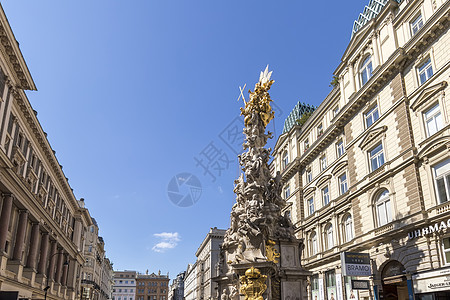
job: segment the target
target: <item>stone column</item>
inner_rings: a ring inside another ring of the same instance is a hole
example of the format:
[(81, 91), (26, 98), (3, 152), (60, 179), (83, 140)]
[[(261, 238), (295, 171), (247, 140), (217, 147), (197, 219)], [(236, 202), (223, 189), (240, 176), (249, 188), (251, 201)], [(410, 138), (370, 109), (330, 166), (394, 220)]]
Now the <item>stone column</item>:
[(349, 96), (355, 92), (356, 90), (355, 82), (355, 78), (353, 62), (349, 62), (349, 72), (351, 92)]
[(74, 236), (73, 241), (79, 251), (81, 248), (81, 242), (82, 224), (81, 220), (77, 219), (75, 220), (74, 229)]
[(55, 280), (57, 283), (61, 283), (62, 272), (63, 264), (64, 255), (65, 254), (61, 253), (55, 256), (59, 257), (58, 258), (56, 271)]
[(48, 274), (47, 273), (48, 280), (54, 280), (56, 258), (57, 248), (57, 242), (55, 241), (56, 242), (52, 242), (51, 249), (51, 253), (49, 265)]
[(12, 206), (13, 198), (12, 200), (12, 195), (5, 195), (4, 199), (3, 200), (2, 208), (0, 218), (0, 255), (5, 250), (7, 234), (10, 220)]
[(68, 269), (69, 265), (67, 264), (63, 264), (63, 269), (62, 274), (61, 285), (66, 286), (67, 284)]
[(16, 260), (21, 261), (22, 257), (22, 253), (24, 244), (24, 239), (25, 237), (28, 220), (28, 210), (24, 210), (20, 212), (18, 228), (17, 230), (16, 237), (15, 245), (13, 255), (13, 260)]
[(76, 260), (74, 259), (73, 259), (69, 261), (69, 266), (68, 271), (69, 269), (68, 275), (68, 279), (67, 286), (70, 288), (74, 289), (76, 285), (76, 277), (78, 269), (78, 264)]
[(33, 269), (36, 269), (39, 241), (40, 227), (39, 223), (34, 223), (32, 227), (30, 242), (30, 248), (28, 254), (26, 267)]
[(380, 65), (379, 53), (378, 52), (377, 34), (375, 33), (371, 36), (372, 44), (373, 54), (374, 60), (374, 64), (373, 69), (374, 69)]
[(38, 268), (38, 273), (47, 275), (46, 272), (47, 261), (48, 257), (49, 239), (49, 235), (48, 233), (44, 233), (42, 234), (41, 243), (40, 258)]

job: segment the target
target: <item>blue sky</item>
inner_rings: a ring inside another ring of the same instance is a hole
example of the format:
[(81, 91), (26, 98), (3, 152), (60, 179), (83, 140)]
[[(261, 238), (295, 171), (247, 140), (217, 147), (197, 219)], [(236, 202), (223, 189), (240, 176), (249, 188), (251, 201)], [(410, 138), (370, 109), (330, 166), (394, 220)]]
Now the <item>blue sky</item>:
[[(195, 252), (211, 226), (226, 229), (229, 225), (229, 213), (234, 202), (233, 183), (239, 172), (236, 154), (224, 142), (230, 143), (229, 131), (239, 122), (239, 85), (252, 88), (267, 64), (273, 69), (271, 96), (278, 108), (276, 118), (268, 127), (279, 136), (284, 120), (298, 100), (317, 105), (329, 94), (332, 74), (350, 40), (352, 25), (368, 1), (253, 1), (170, 0), (149, 1), (61, 1), (3, 0), (2, 4), (38, 89), (27, 94), (70, 183), (77, 198), (83, 197), (105, 240), (107, 253), (117, 269), (170, 273), (171, 279), (195, 259)], [(168, 198), (168, 185), (173, 177), (183, 173), (194, 174), (201, 184), (201, 197), (190, 207), (177, 207)], [(209, 169), (216, 181), (195, 162), (215, 153), (217, 164)]]

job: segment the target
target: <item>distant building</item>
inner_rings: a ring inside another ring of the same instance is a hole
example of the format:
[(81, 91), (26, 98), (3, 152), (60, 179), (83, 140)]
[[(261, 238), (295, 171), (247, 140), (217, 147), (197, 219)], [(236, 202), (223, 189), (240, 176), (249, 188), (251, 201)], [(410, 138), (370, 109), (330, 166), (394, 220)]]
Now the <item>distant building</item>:
[(173, 281), (169, 289), (169, 294), (168, 299), (171, 300), (183, 300), (184, 298), (184, 281), (186, 272), (182, 272), (177, 275), (177, 276)]
[(113, 280), (114, 284), (113, 287), (112, 300), (135, 300), (136, 290), (136, 281), (137, 271), (130, 271), (124, 270), (126, 271), (114, 271), (114, 275)]
[(185, 273), (184, 288), (184, 299), (187, 300), (197, 300), (198, 291), (199, 287), (197, 277), (197, 262), (193, 263), (195, 264), (189, 264)]
[(169, 280), (168, 275), (161, 275), (160, 270), (157, 275), (154, 273), (148, 275), (148, 270), (146, 274), (137, 274), (136, 279), (136, 287), (135, 300), (168, 300)]
[(81, 284), (82, 286), (82, 296), (83, 300), (106, 300), (112, 298), (113, 271), (111, 262), (105, 257), (104, 241), (102, 237), (98, 235), (98, 225), (94, 218), (92, 218), (94, 224), (88, 227), (85, 233), (85, 245), (84, 250), (85, 262), (83, 268)]

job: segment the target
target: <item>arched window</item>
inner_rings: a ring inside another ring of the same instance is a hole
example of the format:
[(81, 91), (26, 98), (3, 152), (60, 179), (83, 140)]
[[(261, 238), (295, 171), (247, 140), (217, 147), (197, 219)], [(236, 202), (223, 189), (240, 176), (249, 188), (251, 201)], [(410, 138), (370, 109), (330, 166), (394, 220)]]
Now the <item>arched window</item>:
[(359, 71), (361, 79), (361, 85), (365, 85), (372, 75), (372, 67), (371, 56), (369, 55), (364, 59), (363, 63), (362, 63)]
[(318, 251), (317, 242), (317, 236), (315, 232), (312, 232), (310, 235), (310, 256), (316, 255)]
[(352, 240), (353, 238), (353, 231), (352, 216), (349, 214), (345, 216), (344, 217), (342, 221), (342, 226), (343, 232), (344, 242), (348, 242)]
[(328, 224), (325, 228), (325, 234), (324, 239), (325, 243), (325, 247), (328, 251), (330, 249), (334, 246), (333, 233), (333, 228), (332, 224)]
[(283, 154), (282, 159), (282, 164), (284, 170), (287, 166), (289, 162), (288, 153), (286, 150)]
[(389, 191), (385, 189), (381, 191), (380, 191), (376, 197), (376, 201), (375, 202), (378, 225), (378, 226), (382, 226), (392, 221), (392, 212), (390, 200), (389, 195)]

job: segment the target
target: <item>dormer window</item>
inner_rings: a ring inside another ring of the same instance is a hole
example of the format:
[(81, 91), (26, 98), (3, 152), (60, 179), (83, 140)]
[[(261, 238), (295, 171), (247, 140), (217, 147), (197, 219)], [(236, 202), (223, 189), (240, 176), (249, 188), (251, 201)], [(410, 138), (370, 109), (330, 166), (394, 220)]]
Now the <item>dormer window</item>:
[(361, 81), (361, 85), (365, 85), (367, 82), (372, 76), (372, 70), (373, 72), (372, 66), (371, 57), (370, 55), (366, 57), (361, 65), (360, 70)]

